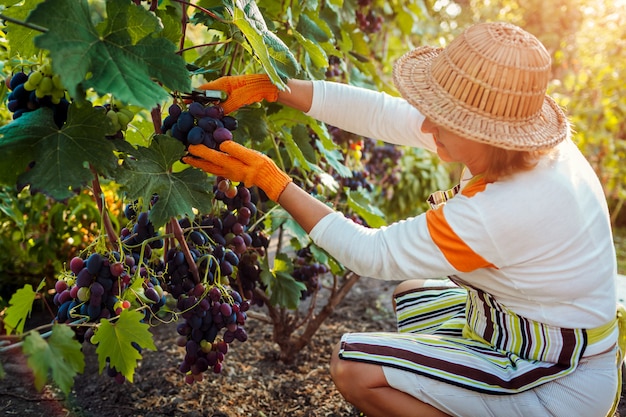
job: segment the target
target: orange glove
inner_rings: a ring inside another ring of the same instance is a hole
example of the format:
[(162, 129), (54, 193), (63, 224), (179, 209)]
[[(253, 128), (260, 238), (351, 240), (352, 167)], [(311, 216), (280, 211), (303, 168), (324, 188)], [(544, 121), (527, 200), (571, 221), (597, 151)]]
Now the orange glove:
[(271, 102), (275, 102), (278, 97), (278, 89), (265, 74), (255, 74), (252, 75), (225, 76), (204, 84), (198, 87), (203, 90), (220, 90), (228, 93), (228, 98), (220, 104), (226, 114), (238, 109), (243, 106), (265, 100)]
[(202, 145), (190, 145), (188, 149), (190, 155), (183, 157), (183, 162), (213, 174), (227, 178), (233, 181), (245, 182), (246, 187), (257, 186), (263, 190), (272, 201), (277, 201), (280, 195), (286, 187), (292, 181), (291, 177), (277, 167), (275, 163), (267, 156), (256, 151), (247, 148), (234, 141), (230, 140), (221, 143), (220, 148), (221, 152)]

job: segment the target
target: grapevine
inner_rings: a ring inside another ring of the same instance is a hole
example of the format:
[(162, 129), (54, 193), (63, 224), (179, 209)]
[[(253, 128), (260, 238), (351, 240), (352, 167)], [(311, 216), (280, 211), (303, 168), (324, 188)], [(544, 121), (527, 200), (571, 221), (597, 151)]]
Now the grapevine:
[[(233, 115), (225, 115), (218, 101), (194, 100), (192, 86), (224, 75), (265, 70), (278, 88), (285, 89), (285, 78), (298, 76), (302, 59), (317, 63), (328, 61), (310, 74), (348, 79), (354, 57), (339, 51), (326, 56), (327, 45), (312, 57), (313, 45), (294, 53), (280, 38), (271, 33), (254, 1), (244, 9), (220, 7), (205, 9), (193, 2), (173, 2), (112, 0), (103, 3), (106, 10), (95, 9), (91, 3), (72, 0), (43, 0), (26, 12), (20, 2), (5, 9), (24, 11), (25, 22), (12, 17), (8, 32), (11, 60), (7, 60), (5, 99), (12, 120), (0, 129), (0, 145), (7, 170), (0, 170), (2, 184), (15, 185), (63, 202), (77, 192), (91, 191), (101, 219), (100, 230), (79, 243), (50, 290), (54, 324), (70, 327), (76, 343), (95, 345), (101, 372), (120, 382), (131, 381), (144, 349), (154, 349), (149, 329), (163, 322), (176, 322), (181, 356), (179, 371), (189, 384), (222, 372), (230, 347), (246, 341), (248, 320), (252, 307), (264, 307), (276, 327), (281, 359), (290, 362), (359, 277), (340, 278), (346, 271), (308, 241), (284, 243), (294, 228), (261, 191), (181, 165), (188, 145), (199, 144), (215, 149), (225, 140), (236, 140), (270, 155), (291, 172), (299, 172), (298, 182), (308, 188), (322, 170), (335, 174), (339, 183), (362, 168), (361, 142), (356, 142), (345, 164), (338, 159), (323, 159), (325, 145), (333, 153), (332, 133), (319, 123), (314, 130), (318, 135), (305, 159), (295, 162), (294, 142), (311, 121), (303, 115), (282, 116), (280, 109), (249, 105)], [(313, 300), (328, 276), (333, 280), (327, 306), (319, 315), (312, 301), (305, 316), (298, 319), (300, 301)], [(109, 213), (99, 182), (107, 182), (124, 203), (123, 217)], [(32, 56), (10, 37), (19, 35), (18, 24), (38, 33)], [(278, 236), (278, 255), (285, 267), (277, 272), (269, 263), (270, 237)], [(214, 42), (201, 41), (186, 26), (191, 20), (199, 29), (203, 23), (214, 35)], [(8, 330), (16, 348), (29, 334), (13, 324)], [(23, 310), (8, 308), (9, 323), (25, 319)], [(72, 25), (67, 25), (67, 15), (84, 16)], [(29, 302), (18, 297), (9, 304), (16, 307)], [(307, 327), (302, 335), (291, 334), (301, 326)], [(331, 195), (344, 205), (344, 194)], [(206, 48), (208, 52), (195, 55), (195, 49)], [(131, 26), (127, 18), (143, 24)]]

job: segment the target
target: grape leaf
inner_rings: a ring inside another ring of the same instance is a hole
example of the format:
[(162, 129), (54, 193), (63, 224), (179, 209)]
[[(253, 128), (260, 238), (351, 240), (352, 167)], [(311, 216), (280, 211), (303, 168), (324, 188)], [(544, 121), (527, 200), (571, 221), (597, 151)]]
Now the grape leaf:
[(386, 225), (385, 217), (381, 210), (370, 204), (371, 199), (362, 192), (357, 190), (357, 191), (346, 190), (348, 201), (348, 206), (366, 221), (369, 226), (374, 228), (381, 227)]
[(9, 306), (5, 313), (4, 322), (4, 329), (9, 336), (14, 330), (16, 334), (22, 334), (26, 320), (30, 315), (35, 297), (36, 293), (30, 284), (26, 284), (24, 287), (16, 291), (12, 296), (9, 302)]
[(195, 208), (201, 212), (210, 212), (212, 196), (208, 191), (212, 190), (213, 186), (206, 174), (200, 170), (191, 168), (178, 172), (172, 172), (172, 165), (185, 154), (183, 145), (178, 140), (166, 135), (156, 135), (152, 141), (149, 147), (138, 147), (130, 157), (126, 158), (118, 175), (117, 179), (130, 199), (143, 198), (143, 201), (149, 201), (153, 194), (159, 194), (159, 199), (150, 211), (150, 219), (156, 228), (160, 227), (172, 217), (194, 216), (192, 208)]
[[(75, 190), (79, 189), (94, 177), (88, 165), (92, 165), (99, 173), (108, 173), (117, 166), (117, 159), (113, 153), (114, 144), (103, 136), (111, 132), (112, 126), (103, 109), (95, 109), (88, 103), (81, 106), (70, 104), (67, 122), (59, 129), (54, 122), (52, 109), (42, 108), (35, 111), (25, 113), (19, 118), (0, 128), (0, 183), (25, 185), (30, 184), (34, 190), (40, 191), (58, 200), (63, 200), (73, 195)], [(30, 162), (36, 162), (33, 167), (29, 169)]]
[(321, 68), (326, 68), (328, 65), (328, 58), (326, 54), (322, 48), (316, 43), (304, 37), (303, 35), (296, 31), (293, 31), (293, 34), (296, 39), (304, 48), (307, 52), (312, 62), (313, 66)]
[[(22, 25), (6, 22), (7, 28), (7, 38), (9, 42), (9, 46), (12, 56), (21, 56), (27, 58), (34, 56), (38, 51), (33, 44), (32, 38), (40, 33), (35, 30)], [(35, 8), (37, 4), (41, 3), (44, 0), (26, 0), (23, 5), (10, 7), (2, 13), (19, 21), (25, 21), (29, 13)], [(17, 0), (11, 3), (18, 3)]]
[(48, 0), (41, 4), (29, 15), (28, 22), (48, 28), (47, 32), (35, 38), (35, 45), (50, 51), (54, 71), (62, 76), (63, 82), (72, 97), (79, 97), (82, 90), (92, 88), (101, 95), (111, 94), (123, 102), (138, 105), (145, 108), (152, 108), (160, 101), (168, 98), (168, 92), (152, 80), (154, 79), (173, 90), (190, 91), (191, 83), (183, 58), (176, 54), (176, 46), (165, 37), (153, 37), (152, 33), (161, 30), (158, 19), (150, 12), (126, 0), (107, 0), (107, 19), (95, 28), (90, 18), (91, 13), (87, 0)]
[(329, 149), (325, 147), (321, 143), (321, 141), (316, 141), (318, 151), (322, 154), (327, 162), (335, 171), (340, 177), (347, 178), (351, 177), (352, 175), (351, 169), (341, 162), (344, 158), (343, 154), (337, 149)]
[[(270, 304), (279, 306), (294, 310), (297, 309), (301, 299), (301, 293), (306, 290), (306, 284), (295, 280), (291, 275), (293, 269), (293, 265), (285, 253), (279, 253), (274, 260), (274, 268), (270, 269), (266, 264), (262, 270), (261, 275), (261, 279), (268, 288), (268, 292), (270, 295)], [(267, 257), (263, 260), (267, 264)]]
[(315, 12), (305, 13), (300, 15), (296, 29), (305, 38), (318, 43), (325, 43), (330, 41), (332, 37), (332, 32), (325, 21), (315, 14)]
[(259, 60), (265, 71), (273, 82), (281, 89), (285, 89), (286, 85), (279, 76), (278, 69), (286, 76), (292, 77), (298, 73), (298, 64), (290, 49), (284, 44), (282, 40), (268, 29), (265, 23), (264, 19), (255, 2), (251, 0), (236, 0), (236, 6), (233, 12), (233, 22), (241, 31), (245, 36), (251, 47), (255, 55)]
[(96, 353), (98, 354), (99, 368), (99, 372), (102, 373), (108, 358), (111, 367), (113, 367), (122, 374), (131, 382), (138, 362), (142, 357), (140, 353), (133, 345), (133, 343), (144, 349), (157, 350), (152, 335), (149, 330), (149, 325), (141, 322), (144, 318), (144, 314), (138, 311), (129, 309), (122, 311), (117, 322), (113, 323), (107, 320), (102, 320), (97, 330), (92, 338), (92, 342), (97, 344)]
[(54, 324), (51, 333), (47, 342), (38, 332), (34, 331), (24, 339), (23, 352), (28, 357), (27, 362), (34, 374), (36, 389), (40, 391), (48, 380), (48, 376), (51, 372), (52, 379), (65, 394), (69, 394), (76, 375), (83, 372), (85, 364), (84, 355), (81, 350), (81, 344), (76, 340), (74, 331), (68, 325)]

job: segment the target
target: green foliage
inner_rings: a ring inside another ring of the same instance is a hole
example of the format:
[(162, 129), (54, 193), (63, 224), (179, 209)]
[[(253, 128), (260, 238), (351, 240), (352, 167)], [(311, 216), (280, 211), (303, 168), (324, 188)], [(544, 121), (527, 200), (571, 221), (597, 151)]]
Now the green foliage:
[(452, 169), (439, 161), (438, 157), (421, 149), (406, 149), (399, 164), (402, 168), (399, 174), (398, 182), (395, 187), (380, 191), (380, 205), (391, 221), (414, 216), (430, 208), (426, 198), (434, 191), (447, 189), (458, 182), (458, 176), (451, 175)]
[[(62, 202), (58, 202), (40, 193), (31, 193), (28, 187), (19, 192), (7, 187), (0, 187), (0, 297), (9, 298), (14, 291), (28, 283), (36, 286), (44, 277), (47, 285), (52, 286), (56, 273), (62, 269), (63, 265), (72, 255), (84, 249), (98, 232), (100, 216), (92, 196), (82, 193)], [(109, 201), (109, 207), (112, 212), (120, 212), (119, 202)], [(118, 224), (118, 219), (113, 217), (114, 222)], [(111, 195), (111, 191), (107, 191), (107, 195)]]
[(80, 99), (83, 91), (92, 88), (101, 95), (111, 94), (123, 102), (150, 108), (168, 98), (168, 92), (159, 86), (156, 81), (173, 90), (188, 91), (191, 85), (186, 74), (184, 61), (175, 52), (176, 46), (168, 39), (152, 35), (161, 29), (158, 18), (143, 8), (137, 7), (128, 0), (107, 0), (107, 20), (95, 26), (91, 21), (91, 13), (87, 0), (58, 0), (41, 2), (30, 14), (27, 21), (47, 28), (46, 32), (35, 38), (35, 46), (49, 51), (55, 72), (62, 75), (63, 82), (73, 98)]
[(75, 339), (73, 330), (67, 326), (54, 324), (47, 340), (36, 331), (31, 332), (24, 340), (23, 351), (27, 358), (27, 363), (34, 373), (36, 390), (41, 390), (48, 381), (49, 373), (53, 381), (60, 388), (63, 393), (68, 394), (73, 386), (74, 378), (78, 373), (82, 373), (85, 365), (84, 356), (81, 350), (81, 344)]
[[(172, 217), (194, 217), (193, 207), (204, 213), (211, 212), (211, 196), (206, 192), (213, 187), (207, 176), (199, 170), (186, 169), (181, 172), (171, 172), (172, 166), (185, 154), (183, 145), (176, 139), (163, 135), (157, 135), (148, 148), (140, 147), (128, 150), (133, 153), (125, 158), (123, 166), (126, 168), (117, 179), (122, 185), (122, 191), (126, 192), (129, 199), (142, 199), (149, 202), (153, 194), (159, 195), (159, 200), (150, 211), (150, 219), (156, 227), (161, 227)], [(164, 205), (161, 200), (170, 202)]]
[[(574, 56), (563, 53), (559, 55), (563, 68), (562, 82), (554, 86), (554, 90), (558, 95), (560, 103), (566, 106), (571, 117), (575, 140), (593, 166), (601, 180), (612, 211), (612, 219), (615, 224), (624, 226), (625, 218), (622, 212), (623, 205), (626, 200), (626, 167), (623, 162), (626, 157), (626, 97), (623, 80), (626, 76), (626, 30), (622, 24), (625, 9), (610, 1), (604, 1), (597, 4), (587, 12), (581, 24), (582, 30), (578, 31), (573, 39), (578, 47)], [(601, 24), (601, 35), (596, 31)]]
[(145, 349), (156, 350), (152, 336), (149, 330), (149, 324), (142, 322), (144, 315), (142, 312), (131, 310), (124, 310), (120, 315), (118, 320), (114, 323), (106, 320), (103, 320), (92, 338), (92, 343), (97, 344), (96, 353), (98, 354), (99, 372), (101, 373), (107, 365), (114, 368), (121, 373), (131, 382), (133, 381), (133, 376), (138, 363), (142, 356), (137, 348)]
[(72, 103), (66, 124), (60, 129), (56, 126), (51, 109), (45, 108), (26, 113), (15, 121), (0, 128), (0, 152), (3, 156), (0, 171), (0, 182), (6, 184), (32, 185), (32, 189), (41, 191), (58, 200), (67, 199), (87, 184), (93, 177), (90, 166), (107, 175), (117, 166), (113, 143), (105, 139), (105, 135), (111, 133), (111, 123), (103, 110), (94, 109), (88, 104), (79, 107)]
[(291, 274), (293, 267), (291, 261), (286, 255), (281, 253), (276, 256), (273, 268), (269, 268), (267, 264), (261, 275), (262, 282), (269, 287), (270, 299), (271, 306), (281, 306), (290, 309), (296, 309), (300, 300), (301, 292), (307, 288), (303, 283), (295, 281)]
[(4, 325), (4, 330), (9, 335), (14, 332), (18, 334), (23, 333), (24, 327), (27, 319), (30, 315), (33, 303), (35, 299), (36, 293), (30, 284), (26, 284), (23, 288), (14, 293), (9, 302), (9, 306), (5, 312)]

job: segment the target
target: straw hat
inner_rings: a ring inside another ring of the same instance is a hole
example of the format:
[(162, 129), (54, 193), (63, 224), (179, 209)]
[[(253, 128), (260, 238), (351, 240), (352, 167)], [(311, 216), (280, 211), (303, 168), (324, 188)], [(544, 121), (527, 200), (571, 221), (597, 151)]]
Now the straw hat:
[(546, 93), (551, 71), (551, 58), (545, 48), (535, 37), (516, 26), (506, 23), (482, 23), (470, 27), (445, 48), (420, 47), (402, 56), (395, 64), (393, 74), (395, 84), (404, 98), (433, 122), (465, 138), (511, 150), (538, 150), (552, 147), (566, 138), (569, 133), (569, 124), (563, 111)]

